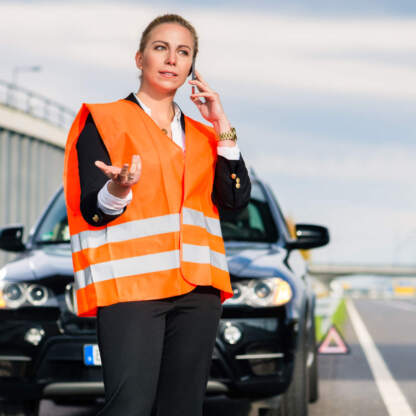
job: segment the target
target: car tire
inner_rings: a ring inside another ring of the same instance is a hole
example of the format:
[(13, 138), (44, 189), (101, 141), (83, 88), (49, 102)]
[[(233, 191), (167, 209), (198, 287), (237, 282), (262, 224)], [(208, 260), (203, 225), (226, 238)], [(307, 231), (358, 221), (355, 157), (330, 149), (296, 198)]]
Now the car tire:
[(318, 361), (318, 355), (316, 337), (316, 333), (315, 320), (313, 316), (313, 319), (311, 333), (311, 344), (310, 348), (313, 353), (313, 361), (311, 366), (309, 370), (309, 402), (314, 403), (318, 401), (319, 397), (319, 384)]
[(286, 416), (308, 416), (309, 388), (307, 361), (307, 357), (308, 345), (305, 330), (305, 325), (300, 328), (298, 343), (295, 355), (293, 375), (289, 386), (285, 394), (284, 392), (280, 414)]
[(39, 408), (40, 402), (37, 400), (32, 400), (30, 401), (26, 401), (18, 403), (19, 402), (0, 402), (0, 416), (39, 416)]

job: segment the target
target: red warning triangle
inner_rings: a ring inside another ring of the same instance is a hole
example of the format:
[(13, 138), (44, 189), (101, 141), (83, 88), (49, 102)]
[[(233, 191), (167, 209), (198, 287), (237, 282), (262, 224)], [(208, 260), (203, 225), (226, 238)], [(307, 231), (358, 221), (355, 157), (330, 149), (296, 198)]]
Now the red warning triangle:
[(319, 346), (318, 349), (319, 354), (349, 354), (349, 348), (346, 342), (345, 342), (337, 328), (333, 324), (329, 329), (323, 340)]

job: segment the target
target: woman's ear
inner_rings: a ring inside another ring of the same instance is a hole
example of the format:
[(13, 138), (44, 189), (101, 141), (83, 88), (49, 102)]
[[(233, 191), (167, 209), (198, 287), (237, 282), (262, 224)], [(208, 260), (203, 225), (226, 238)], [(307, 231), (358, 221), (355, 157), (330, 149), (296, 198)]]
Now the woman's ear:
[(137, 68), (141, 70), (142, 68), (142, 57), (143, 57), (141, 52), (139, 50), (136, 52), (135, 59)]

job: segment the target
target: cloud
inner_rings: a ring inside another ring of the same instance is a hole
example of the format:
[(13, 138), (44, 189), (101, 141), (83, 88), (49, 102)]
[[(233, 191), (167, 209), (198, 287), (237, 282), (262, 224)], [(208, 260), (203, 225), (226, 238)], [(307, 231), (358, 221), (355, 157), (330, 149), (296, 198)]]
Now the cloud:
[[(228, 36), (221, 30), (214, 31), (208, 35), (207, 44), (220, 45), (230, 52), (221, 57), (220, 63), (209, 68), (216, 77), (228, 82), (242, 83), (251, 90), (261, 87), (278, 90), (279, 88), (338, 94), (348, 94), (398, 98), (416, 98), (416, 65), (397, 62), (395, 56), (400, 52), (410, 59), (414, 54), (416, 46), (412, 40), (416, 35), (415, 20), (393, 19), (338, 19), (298, 18), (275, 15), (252, 16), (243, 14), (233, 19), (230, 15), (231, 23), (227, 28), (237, 36)], [(383, 60), (373, 59), (379, 55), (383, 56)], [(206, 61), (213, 60), (211, 56)]]
[[(186, 15), (198, 30), (201, 42), (200, 68), (219, 84), (232, 86), (236, 95), (253, 95), (285, 89), (321, 93), (355, 95), (399, 99), (416, 99), (416, 64), (411, 58), (416, 51), (416, 19), (382, 18), (330, 18), (286, 16), (269, 11), (235, 10), (222, 9), (220, 14), (214, 9), (200, 9), (186, 7)], [(0, 28), (0, 36), (8, 41), (7, 48), (3, 45), (2, 50), (18, 55), (25, 51), (47, 59), (59, 60), (65, 66), (71, 65), (74, 70), (87, 66), (93, 71), (102, 70), (114, 71), (121, 75), (135, 73), (133, 57), (141, 31), (150, 20), (165, 10), (145, 5), (129, 3), (117, 4), (108, 2), (97, 7), (95, 3), (79, 4), (39, 3), (15, 3), (3, 2), (0, 6), (3, 22)], [(400, 52), (402, 59), (395, 59)]]
[(277, 151), (264, 153), (260, 151), (250, 157), (250, 162), (255, 166), (260, 166), (264, 176), (281, 174), (298, 178), (313, 177), (318, 180), (324, 178), (330, 181), (347, 180), (364, 183), (387, 183), (391, 184), (398, 183), (410, 185), (414, 185), (415, 171), (416, 149), (412, 152), (408, 147), (397, 145), (371, 146), (356, 144), (352, 149), (335, 149), (327, 148), (327, 152), (323, 151), (318, 155), (313, 149), (310, 143), (305, 145), (301, 152), (285, 153)]
[(416, 226), (415, 228), (416, 213), (411, 207), (394, 210), (378, 205), (371, 205), (364, 201), (358, 202), (338, 201), (321, 201), (321, 208), (316, 207), (307, 212), (301, 212), (300, 206), (293, 214), (295, 221), (323, 224), (329, 228), (331, 239), (330, 244), (323, 248), (312, 251), (312, 260), (318, 262), (352, 263), (365, 264), (373, 263), (390, 264), (414, 264), (414, 252), (416, 248)]

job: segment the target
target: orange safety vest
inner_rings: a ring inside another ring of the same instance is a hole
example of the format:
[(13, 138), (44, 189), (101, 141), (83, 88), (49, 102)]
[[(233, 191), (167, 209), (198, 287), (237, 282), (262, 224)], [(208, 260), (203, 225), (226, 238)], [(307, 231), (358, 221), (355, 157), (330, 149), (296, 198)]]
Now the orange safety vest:
[[(96, 316), (97, 307), (128, 301), (158, 299), (188, 293), (198, 285), (210, 285), (220, 290), (222, 303), (233, 296), (218, 211), (211, 198), (217, 157), (215, 132), (212, 128), (185, 116), (185, 152), (169, 138), (137, 104), (123, 99), (114, 102), (102, 104), (83, 104), (71, 127), (66, 145), (64, 175), (64, 186), (72, 251), (78, 316)], [(139, 154), (142, 162), (141, 178), (133, 187), (133, 199), (123, 214), (105, 226), (92, 226), (85, 221), (80, 210), (80, 199), (81, 195), (76, 144), (90, 112), (109, 154), (111, 163), (116, 166), (131, 162), (132, 155)]]

